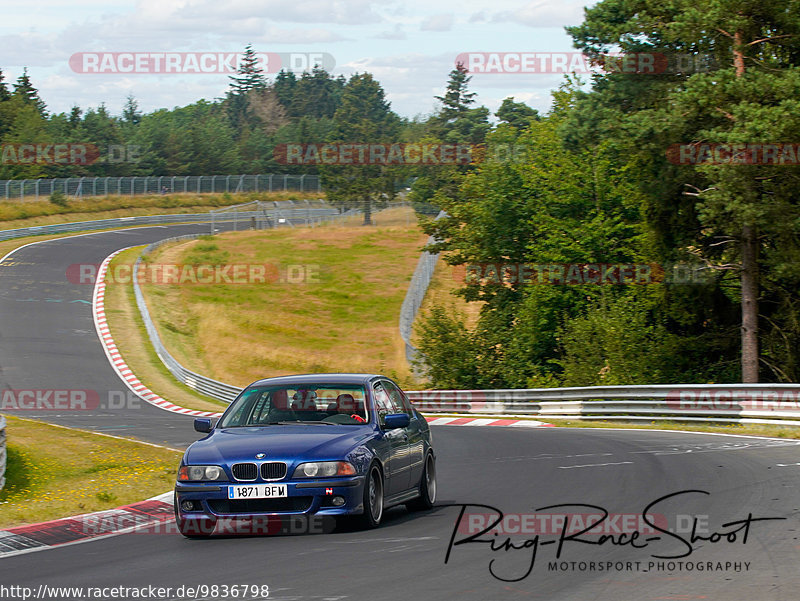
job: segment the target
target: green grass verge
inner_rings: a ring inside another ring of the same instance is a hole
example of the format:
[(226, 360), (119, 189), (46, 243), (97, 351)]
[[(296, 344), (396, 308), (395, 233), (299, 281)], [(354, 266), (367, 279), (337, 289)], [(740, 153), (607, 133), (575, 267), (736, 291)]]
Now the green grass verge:
[(124, 439), (56, 426), (36, 421), (7, 416), (7, 453), (6, 487), (0, 492), (0, 528), (50, 520), (77, 514), (103, 510), (138, 501), (166, 492), (172, 488), (181, 452)]

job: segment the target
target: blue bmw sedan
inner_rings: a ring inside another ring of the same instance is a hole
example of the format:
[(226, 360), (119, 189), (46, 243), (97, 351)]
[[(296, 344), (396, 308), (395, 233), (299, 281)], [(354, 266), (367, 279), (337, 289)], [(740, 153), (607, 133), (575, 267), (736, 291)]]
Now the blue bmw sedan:
[[(209, 419), (195, 419), (195, 430), (209, 434), (187, 448), (180, 465), (175, 490), (175, 512), (179, 531), (187, 537), (203, 537), (215, 533), (232, 533), (229, 524), (274, 524), (276, 519), (320, 517), (341, 519), (348, 516), (366, 528), (378, 527), (387, 508), (404, 503), (410, 509), (432, 508), (436, 495), (435, 455), (429, 426), (396, 383), (384, 376), (371, 374), (312, 374), (269, 378), (252, 383), (231, 404), (214, 427)], [(249, 527), (237, 532), (274, 532), (269, 528), (260, 530)]]

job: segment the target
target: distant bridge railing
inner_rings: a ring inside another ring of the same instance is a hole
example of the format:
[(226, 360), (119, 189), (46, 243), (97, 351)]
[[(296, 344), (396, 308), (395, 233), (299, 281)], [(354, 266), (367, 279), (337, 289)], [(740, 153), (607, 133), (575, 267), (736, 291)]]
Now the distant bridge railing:
[(254, 175), (153, 176), (98, 177), (10, 180), (0, 180), (0, 199), (15, 199), (34, 198), (38, 200), (49, 197), (54, 191), (61, 191), (64, 195), (78, 198), (95, 196), (124, 195), (128, 196), (181, 193), (232, 193), (288, 191), (311, 192), (320, 192), (322, 188), (318, 175), (260, 174)]

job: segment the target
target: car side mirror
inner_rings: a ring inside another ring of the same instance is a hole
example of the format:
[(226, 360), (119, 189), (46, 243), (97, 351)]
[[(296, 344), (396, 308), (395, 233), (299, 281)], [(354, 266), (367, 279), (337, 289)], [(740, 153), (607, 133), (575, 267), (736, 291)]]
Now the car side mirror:
[(212, 428), (212, 424), (210, 419), (206, 418), (196, 418), (194, 421), (194, 430), (198, 432), (205, 433), (211, 432)]
[(402, 413), (395, 414), (389, 414), (385, 415), (384, 420), (384, 429), (396, 429), (408, 427), (410, 423), (410, 418), (408, 414)]

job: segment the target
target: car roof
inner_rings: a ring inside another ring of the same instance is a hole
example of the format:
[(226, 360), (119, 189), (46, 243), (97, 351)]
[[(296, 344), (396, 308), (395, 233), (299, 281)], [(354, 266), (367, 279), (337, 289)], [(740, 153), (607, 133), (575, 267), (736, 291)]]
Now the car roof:
[(300, 386), (323, 383), (328, 384), (360, 384), (364, 385), (377, 378), (389, 378), (378, 374), (356, 373), (316, 373), (314, 374), (304, 374), (281, 376), (262, 379), (255, 382), (250, 385), (290, 386), (295, 385)]

